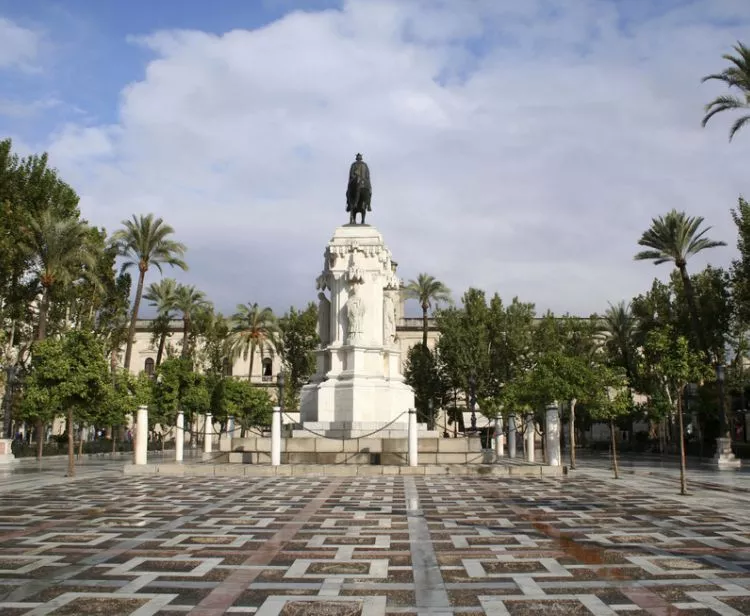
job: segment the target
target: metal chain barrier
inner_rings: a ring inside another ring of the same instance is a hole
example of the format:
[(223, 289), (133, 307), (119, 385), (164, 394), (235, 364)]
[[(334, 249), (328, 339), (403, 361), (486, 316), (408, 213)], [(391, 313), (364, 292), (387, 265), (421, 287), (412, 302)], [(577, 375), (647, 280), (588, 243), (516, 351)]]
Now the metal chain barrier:
[[(282, 413), (295, 425), (301, 425), (302, 429), (318, 437), (333, 440), (348, 440), (340, 437), (333, 437), (320, 433), (314, 431), (297, 422), (294, 418), (290, 417), (286, 412)], [(404, 411), (398, 416), (382, 427), (370, 433), (360, 436), (354, 437), (352, 438), (361, 439), (368, 438), (373, 435), (386, 429), (393, 424), (399, 419), (408, 413), (408, 411)]]

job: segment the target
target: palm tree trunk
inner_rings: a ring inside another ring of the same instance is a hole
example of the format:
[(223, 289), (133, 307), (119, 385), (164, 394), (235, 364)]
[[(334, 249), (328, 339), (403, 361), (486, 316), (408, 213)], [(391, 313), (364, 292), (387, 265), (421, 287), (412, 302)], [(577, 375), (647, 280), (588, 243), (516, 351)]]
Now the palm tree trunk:
[(159, 345), (157, 353), (156, 362), (155, 362), (157, 369), (160, 365), (162, 360), (165, 347), (166, 339), (167, 335), (166, 332), (162, 332), (160, 335)]
[(79, 435), (78, 452), (77, 456), (79, 459), (83, 452), (84, 434), (84, 428), (82, 427), (79, 431)]
[(700, 348), (706, 355), (706, 359), (711, 359), (710, 351), (706, 342), (705, 335), (700, 323), (695, 295), (693, 287), (685, 265), (680, 263), (678, 266), (684, 288), (691, 320)]
[(68, 469), (67, 476), (71, 477), (75, 476), (74, 440), (73, 415), (73, 410), (70, 406), (67, 415), (68, 448)]
[(427, 348), (428, 332), (428, 307), (424, 304), (422, 305), (423, 315), (423, 330), (422, 343), (425, 349)]
[(190, 320), (188, 316), (183, 316), (183, 331), (182, 348), (181, 357), (184, 358), (188, 357), (188, 341), (190, 326)]
[(49, 307), (49, 291), (47, 286), (43, 286), (42, 296), (39, 307), (39, 313), (38, 326), (36, 340), (39, 341), (44, 340), (46, 336), (47, 318)]
[(146, 270), (139, 267), (139, 278), (129, 328), (124, 363), (124, 367), (126, 371), (129, 370), (130, 366), (132, 351), (134, 340), (139, 308), (142, 294)]
[(612, 457), (612, 466), (614, 474), (614, 479), (619, 479), (619, 472), (617, 458), (616, 438), (616, 434), (614, 420), (610, 419), (610, 424), (611, 445)]
[(569, 444), (570, 450), (570, 465), (571, 469), (576, 469), (576, 453), (575, 446), (576, 448), (575, 425), (575, 410), (577, 402), (575, 398), (570, 401), (570, 420), (569, 424), (570, 428)]
[(249, 353), (249, 361), (248, 382), (251, 383), (252, 381), (252, 377), (254, 364), (254, 360), (256, 347), (255, 343), (251, 343)]

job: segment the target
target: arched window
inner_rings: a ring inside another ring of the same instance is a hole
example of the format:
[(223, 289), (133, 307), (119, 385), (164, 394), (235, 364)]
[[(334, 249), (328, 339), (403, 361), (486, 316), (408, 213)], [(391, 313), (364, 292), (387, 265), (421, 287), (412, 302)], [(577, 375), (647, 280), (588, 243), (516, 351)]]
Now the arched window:
[(149, 357), (145, 361), (144, 366), (144, 370), (146, 374), (151, 378), (154, 374), (155, 368), (155, 364), (154, 359), (153, 359)]
[(262, 381), (271, 381), (273, 377), (272, 359), (267, 357), (262, 360)]
[(225, 358), (223, 361), (223, 365), (222, 369), (224, 377), (228, 377), (232, 376), (233, 370), (233, 364), (231, 360), (229, 358)]

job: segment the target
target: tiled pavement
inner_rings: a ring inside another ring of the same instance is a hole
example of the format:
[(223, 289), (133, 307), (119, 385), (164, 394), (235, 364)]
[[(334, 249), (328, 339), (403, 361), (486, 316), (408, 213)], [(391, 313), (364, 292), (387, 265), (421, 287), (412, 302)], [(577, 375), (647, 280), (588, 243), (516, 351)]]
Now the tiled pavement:
[(634, 480), (615, 482), (595, 473), (537, 480), (410, 476), (265, 478), (129, 476), (86, 477), (72, 482), (0, 493), (0, 614), (209, 615), (228, 613), (268, 616), (375, 616), (385, 614), (592, 615), (750, 615), (750, 528), (745, 501), (675, 498), (662, 486)]

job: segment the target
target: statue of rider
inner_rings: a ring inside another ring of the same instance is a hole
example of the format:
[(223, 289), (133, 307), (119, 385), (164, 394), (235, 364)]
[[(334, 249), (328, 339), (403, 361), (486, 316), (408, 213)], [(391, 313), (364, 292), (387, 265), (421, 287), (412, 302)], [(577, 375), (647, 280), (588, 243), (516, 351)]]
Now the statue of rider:
[(357, 153), (355, 162), (351, 163), (348, 184), (346, 196), (347, 200), (347, 206), (346, 211), (350, 213), (350, 224), (354, 224), (355, 220), (355, 214), (359, 211), (362, 215), (362, 224), (364, 224), (365, 213), (371, 211), (371, 198), (372, 192), (369, 167), (363, 160), (362, 153)]

